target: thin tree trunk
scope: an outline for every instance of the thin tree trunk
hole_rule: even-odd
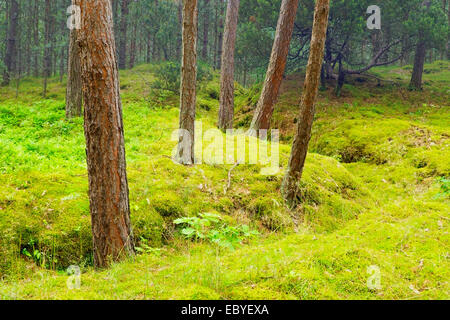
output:
[[[422,88],[422,79],[424,67],[426,52],[426,45],[422,35],[420,35],[419,38],[416,48],[413,70],[411,79],[410,86],[412,89],[421,90]]]
[[[447,55],[447,59],[450,60],[450,52],[449,48],[450,40],[450,35],[449,33],[447,40],[446,49]],[[450,1],[446,1],[448,2],[447,14],[448,20],[448,25],[450,25]]]
[[[180,27],[180,31],[182,29],[182,25],[183,5],[183,0],[178,0],[177,11],[178,9],[178,19]],[[182,42],[182,33],[180,32],[179,31],[177,40],[178,44],[176,49],[177,59],[178,60],[182,59],[181,58],[182,52],[181,54]]]
[[[280,11],[276,34],[273,45],[272,52],[264,84],[262,91],[251,126],[251,130],[255,131],[262,129],[269,129],[274,107],[278,98],[279,90],[281,85],[289,51],[296,14],[298,7],[299,0],[283,0]]]
[[[223,0],[218,0],[220,8],[219,21],[218,27],[219,31],[218,36],[218,41],[217,46],[218,44],[217,59],[217,69],[221,69],[222,49],[223,49],[222,45],[223,41],[223,36],[224,22],[223,24],[224,9]]]
[[[52,59],[51,54],[51,48],[50,44],[51,40],[51,25],[52,21],[51,17],[52,13],[51,4],[51,0],[45,0],[45,6],[44,29],[45,27],[44,34],[44,55],[43,68],[44,74],[43,95],[45,99],[47,92],[47,85],[48,79],[51,75],[51,63]]]
[[[3,77],[3,81],[2,85],[6,86],[10,84],[11,77],[15,72],[17,61],[17,35],[19,15],[19,5],[17,0],[10,0],[9,10],[9,14],[8,16],[9,20],[8,27],[8,32],[6,49],[5,60],[5,66],[6,68]]]
[[[121,17],[119,31],[120,29],[119,42],[119,69],[124,69],[126,68],[127,54],[127,34],[128,20],[129,8],[130,0],[122,0],[121,9]]]
[[[329,12],[329,0],[317,0],[315,8],[314,20],[310,50],[310,54],[307,69],[305,83],[303,91],[297,131],[293,144],[290,158],[286,174],[282,184],[282,195],[291,206],[296,202],[298,191],[298,185],[301,179],[307,153],[315,111],[315,102],[318,92],[321,69],[323,61],[326,36]]]
[[[131,40],[130,51],[130,60],[129,65],[131,70],[134,67],[136,59],[136,54],[137,28],[137,21],[133,21],[133,31],[132,29],[133,35]]]
[[[39,44],[39,11],[40,7],[39,4],[39,0],[35,0],[34,5],[34,18],[33,16],[34,21],[33,26],[33,42],[34,48],[33,52],[34,56],[34,64],[33,75],[36,77],[40,76],[39,75],[39,56],[38,52]]]
[[[110,0],[80,0],[82,16],[82,26],[79,36],[81,51],[81,63],[85,109],[84,117],[85,123],[86,148],[89,182],[89,194],[92,225],[94,256],[95,267],[106,267],[113,261],[117,261],[126,256],[134,255],[133,240],[130,221],[129,195],[126,168],[122,112],[117,65],[115,55],[112,9]]]
[[[218,47],[218,6],[218,0],[214,0],[214,10],[215,14],[214,25],[214,46],[213,50],[214,50],[213,58],[213,62],[212,64],[214,69],[216,69],[217,65],[216,63],[217,59]]]
[[[198,4],[197,0],[183,0],[183,15],[182,38],[183,45],[182,52],[181,90],[180,91],[180,118],[179,122],[180,132],[179,140],[177,150],[176,161],[182,164],[189,165],[194,164],[194,138],[195,140],[194,131],[196,100],[197,61],[197,44],[198,22]]]
[[[81,74],[80,47],[78,42],[78,38],[79,30],[74,29],[70,31],[68,66],[67,86],[66,99],[66,118],[69,119],[74,117],[78,117],[82,115],[82,83]],[[72,5],[80,5],[80,0],[72,0]]]
[[[219,120],[218,127],[223,130],[233,128],[234,108],[234,61],[235,47],[237,27],[239,7],[239,0],[229,0],[227,9],[226,20],[222,49],[221,78],[220,103],[219,112]]]
[[[203,38],[202,57],[203,61],[207,62],[208,57],[208,53],[209,35],[209,16],[210,12],[209,7],[210,0],[204,0],[204,19],[203,24],[204,22],[203,29]]]

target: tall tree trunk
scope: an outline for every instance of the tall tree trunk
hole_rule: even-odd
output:
[[[182,42],[182,32],[179,32],[177,36],[177,46],[176,50],[177,60],[180,60],[181,58],[182,52],[181,54]],[[182,29],[182,25],[183,7],[183,0],[178,0],[177,8],[178,12],[178,19],[180,27],[180,31]]]
[[[251,124],[251,129],[255,131],[262,129],[269,129],[274,107],[278,97],[280,85],[281,85],[289,51],[296,14],[298,6],[299,0],[283,0],[280,11],[276,33],[273,45],[272,52],[264,84],[260,98],[257,105],[256,111]]]
[[[33,52],[34,57],[33,69],[33,73],[34,77],[38,77],[39,75],[39,56],[38,52],[39,44],[39,11],[40,7],[39,4],[39,0],[35,0],[34,4],[33,29],[33,47],[34,45]]]
[[[446,50],[447,55],[447,59],[450,60],[450,50],[449,46],[450,44],[450,34],[449,34],[447,39]],[[448,2],[447,11],[448,25],[450,25],[450,0],[446,2]]]
[[[51,53],[51,48],[50,44],[51,40],[51,25],[52,21],[51,16],[52,15],[51,0],[45,0],[45,4],[44,31],[44,52],[43,71],[44,75],[43,94],[44,99],[47,93],[47,83],[48,79],[51,75],[51,64],[52,60]]]
[[[209,6],[210,0],[204,0],[204,19],[203,24],[204,22],[203,29],[203,38],[202,57],[203,61],[207,62],[208,57],[208,53],[209,35],[209,17],[210,13]]]
[[[310,53],[300,109],[297,132],[293,144],[287,171],[282,184],[282,194],[286,201],[291,205],[295,204],[298,192],[298,185],[301,179],[307,153],[315,111],[315,102],[318,92],[321,69],[324,55],[324,44],[325,44],[329,12],[329,0],[316,0],[314,20],[310,49]]]
[[[70,31],[68,66],[67,86],[66,99],[66,118],[69,119],[74,117],[78,117],[82,115],[82,87],[81,70],[80,51],[80,47],[78,42],[78,38],[79,30],[75,29]],[[80,0],[72,0],[72,4],[79,6],[80,4]]]
[[[234,108],[234,60],[236,36],[238,19],[239,5],[240,0],[229,0],[227,8],[226,20],[222,50],[221,77],[220,103],[219,112],[219,120],[218,127],[223,130],[233,128]]]
[[[130,0],[122,0],[121,7],[121,17],[119,31],[120,35],[119,36],[119,68],[121,69],[125,69],[126,67],[127,55],[127,33],[129,8]]]
[[[194,164],[194,147],[195,131],[194,127],[195,121],[196,95],[197,65],[197,44],[198,22],[198,0],[183,0],[183,14],[182,37],[183,46],[182,51],[182,64],[181,79],[180,102],[180,118],[179,122],[180,132],[179,140],[177,150],[176,161],[182,164],[189,165]]]
[[[19,15],[19,5],[17,0],[10,0],[9,7],[9,12],[8,16],[9,20],[8,27],[8,32],[6,48],[6,52],[4,62],[6,68],[3,77],[3,81],[2,85],[9,85],[11,77],[15,72],[17,61],[17,35]]]
[[[219,16],[219,20],[218,27],[219,31],[218,36],[218,41],[217,46],[218,44],[217,53],[217,61],[216,63],[217,69],[221,69],[221,64],[223,45],[222,47],[223,42],[223,38],[224,22],[223,23],[224,9],[223,0],[218,0],[219,4],[220,11]]]
[[[135,19],[133,22],[133,28],[132,33],[133,33],[131,41],[130,50],[130,60],[129,65],[131,70],[134,67],[136,59],[136,50],[137,32],[137,22]]]
[[[416,50],[415,54],[413,70],[410,84],[410,88],[418,90],[422,89],[422,78],[424,67],[426,52],[426,45],[422,35],[420,35],[419,38],[418,42],[416,46]]]
[[[115,55],[115,46],[111,0],[80,0],[82,16],[82,26],[79,36],[81,51],[81,64],[85,110],[84,116],[85,124],[86,148],[89,183],[89,194],[92,225],[94,256],[95,267],[106,267],[113,261],[117,261],[125,256],[134,254],[133,239],[130,222],[129,192],[127,178],[122,113],[117,65]]]
[[[218,0],[214,0],[214,12],[215,16],[214,23],[214,45],[213,49],[214,51],[213,56],[213,60],[212,64],[215,71],[217,66],[216,60],[217,62],[218,44],[219,31],[218,28],[218,17],[219,13],[218,6]]]
[[[338,97],[340,97],[341,93],[341,91],[345,82],[345,71],[343,68],[342,58],[339,58],[338,63],[339,64],[338,71],[338,77],[335,90],[335,95]]]

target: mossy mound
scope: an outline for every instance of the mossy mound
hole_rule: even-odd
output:
[[[355,218],[366,209],[374,205],[374,198],[370,192],[357,177],[353,175],[342,165],[334,159],[315,154],[309,154],[308,156],[302,181],[300,183],[300,207],[302,211],[302,217],[305,222],[309,224],[317,231],[333,231],[347,221]]]

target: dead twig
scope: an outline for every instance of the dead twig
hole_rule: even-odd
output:
[[[232,166],[228,172],[228,182],[226,186],[224,188],[224,195],[226,195],[228,190],[230,189],[231,185],[231,174],[234,169],[240,164],[240,161],[237,162]]]

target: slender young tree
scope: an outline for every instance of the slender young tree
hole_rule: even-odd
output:
[[[216,69],[221,69],[222,50],[223,48],[222,43],[223,45],[223,39],[224,33],[223,35],[224,23],[224,18],[223,20],[224,12],[224,3],[223,5],[224,0],[217,0],[217,4],[219,7],[219,13],[218,26],[217,45],[217,49],[216,60],[217,58],[216,65]]]
[[[18,31],[19,11],[19,5],[17,0],[9,0],[9,11],[8,15],[9,21],[8,26],[7,37],[6,52],[4,60],[6,68],[4,73],[2,85],[6,86],[10,84],[11,75],[15,73],[16,69],[17,59],[17,45],[18,41],[17,36]]]
[[[422,33],[420,32],[418,41],[416,46],[416,50],[415,52],[413,69],[410,84],[410,88],[418,90],[422,89],[422,79],[425,61],[426,51],[426,43]]]
[[[203,24],[203,38],[202,57],[203,61],[207,62],[208,56],[209,34],[209,30],[210,24],[209,26],[210,7],[209,9],[210,0],[204,0],[204,6],[203,11],[204,9]]]
[[[112,261],[117,261],[126,256],[134,255],[133,239],[130,222],[129,194],[126,167],[122,113],[117,65],[116,61],[111,0],[80,0],[82,21],[82,25],[79,35],[79,39],[81,50],[81,64],[85,110],[84,115],[84,123],[89,184],[89,194],[92,225],[94,256],[95,266],[100,268],[108,266]]]
[[[176,161],[182,164],[189,165],[194,164],[194,135],[195,131],[194,127],[195,121],[196,95],[197,65],[197,44],[198,22],[198,4],[197,0],[183,0],[182,44],[182,63],[181,78],[180,101],[180,116],[179,125],[180,131],[179,140],[177,148]]]
[[[221,82],[220,96],[219,119],[218,127],[223,130],[229,129],[233,129],[234,107],[234,61],[236,37],[238,19],[239,5],[240,0],[229,0],[228,2],[222,50],[221,77],[220,84]]]
[[[43,96],[46,97],[47,91],[47,83],[48,79],[51,75],[52,50],[51,46],[52,36],[52,15],[53,15],[52,11],[51,0],[45,0],[44,25],[44,45],[43,68],[44,77],[43,92]]]
[[[127,38],[128,22],[129,8],[130,0],[121,0],[121,16],[119,28],[119,69],[126,69],[127,55]],[[118,1],[120,0],[115,0]]]
[[[74,117],[78,117],[82,115],[82,84],[81,73],[80,48],[77,42],[77,37],[79,30],[73,28],[70,32],[69,46],[68,67],[67,87],[66,98],[66,118],[69,119]],[[72,0],[72,5],[79,6],[80,4],[80,0]]]
[[[262,91],[251,126],[251,130],[255,132],[261,129],[269,129],[274,107],[277,100],[284,73],[290,46],[296,14],[298,7],[299,0],[283,0],[281,6],[277,29],[273,45],[272,52],[264,84]]]
[[[287,171],[282,184],[282,194],[286,201],[291,205],[295,203],[298,191],[298,184],[301,179],[311,135],[311,131],[315,112],[315,102],[319,87],[320,77],[324,54],[324,49],[328,24],[329,8],[329,0],[316,0],[314,19],[310,48],[310,52],[302,98],[299,115],[297,132],[293,144]]]

